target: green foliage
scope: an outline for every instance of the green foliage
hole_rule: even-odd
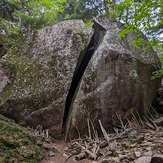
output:
[[[151,80],[153,80],[157,78],[159,78],[163,76],[163,70],[157,70],[159,71],[154,71],[152,74]]]
[[[162,53],[159,57],[161,62],[162,68],[163,66],[163,55]],[[162,50],[162,52],[163,52],[163,51]]]
[[[0,4],[0,57],[4,53],[18,40],[24,37],[25,35],[45,26],[52,24],[59,20],[59,16],[64,12],[64,8],[65,0],[3,0]]]
[[[86,24],[90,27],[94,26],[93,25],[93,21],[91,20],[85,19],[84,22]]]
[[[58,19],[58,15],[64,11],[63,4],[64,6],[65,0],[20,0],[22,1],[16,0],[8,0],[10,1],[4,0],[4,2],[1,6],[2,10],[3,13],[2,18],[6,20],[11,21],[14,26],[20,28],[20,31],[23,32],[31,32],[31,30],[34,30],[39,28],[53,23],[57,21]],[[7,4],[8,8],[3,9]],[[6,14],[9,13],[11,12],[12,15]],[[12,9],[12,13],[10,10]]]
[[[126,29],[121,32],[120,37],[122,38],[128,33],[132,31],[139,33],[137,29],[138,29],[146,35],[147,35],[151,42],[150,46],[156,45],[159,40],[159,36],[162,31],[163,27],[163,7],[161,0],[145,0],[141,1],[125,0],[118,1],[114,0],[106,0],[102,1],[96,0],[3,0],[0,4],[0,45],[4,44],[3,45],[3,51],[5,51],[13,45],[13,43],[24,35],[32,32],[35,30],[54,23],[61,20],[70,19],[82,19],[90,26],[92,26],[92,18],[98,16],[104,17],[119,21],[125,24]],[[144,40],[143,39],[133,42],[138,48]],[[156,39],[158,41],[152,41]],[[0,52],[2,51],[1,47]]]
[[[93,17],[98,15],[99,11],[101,8],[100,0],[99,2],[95,2],[99,5],[98,6],[92,5],[94,4],[94,0],[67,0],[66,3],[64,13],[62,14],[62,18],[65,19],[74,19],[74,18],[76,19],[91,20]]]
[[[151,80],[158,78],[163,77],[163,47],[163,43],[158,43],[158,44],[154,46],[155,51],[157,52],[161,62],[162,68],[162,69],[154,72],[152,74]]]
[[[155,45],[154,48],[155,50],[158,54],[162,63],[163,66],[163,43],[159,43]]]
[[[129,0],[124,0],[122,1],[116,5],[116,9],[117,15],[116,13],[117,19],[118,20],[124,22],[129,25],[126,27],[129,28],[134,27],[138,29],[139,29],[150,37],[150,38],[155,37],[156,37],[156,32],[158,32],[158,35],[161,29],[161,26],[163,26],[163,9],[161,0],[152,1],[152,0],[147,1],[145,0],[140,2]]]
[[[32,163],[36,163],[40,162],[42,158],[40,149],[38,147],[36,144],[36,138],[26,129],[14,123],[15,122],[1,115],[0,116],[0,129],[1,127],[0,134],[0,150],[1,148],[0,162],[15,162]]]

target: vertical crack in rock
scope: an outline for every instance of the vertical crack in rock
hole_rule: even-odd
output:
[[[105,34],[106,30],[101,26],[95,22],[93,26],[94,30],[95,28],[95,33],[94,33],[86,50],[85,50],[80,54],[73,77],[69,91],[66,101],[65,108],[65,110],[63,122],[63,129],[64,131],[66,127],[66,130],[69,128],[69,124],[71,112],[71,109],[75,99],[80,83],[82,77],[89,62],[96,49],[101,41],[101,40]],[[66,131],[65,132],[66,135]]]

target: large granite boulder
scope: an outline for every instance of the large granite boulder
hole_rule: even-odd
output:
[[[66,137],[72,136],[70,138],[78,137],[79,135],[83,135],[88,134],[88,121],[89,119],[91,128],[91,121],[95,129],[100,133],[101,129],[99,123],[100,119],[102,124],[107,131],[120,123],[120,120],[124,120],[131,115],[131,113],[135,114],[139,113],[141,116],[149,111],[152,102],[160,85],[160,79],[150,80],[152,72],[156,70],[160,69],[160,62],[155,52],[151,49],[145,49],[144,45],[138,49],[131,42],[139,37],[133,32],[128,33],[123,39],[120,39],[119,33],[124,29],[123,25],[112,21],[96,19],[94,27],[95,29],[95,33],[98,33],[98,31],[103,31],[103,36],[99,42],[82,78],[81,83],[74,99],[71,104],[69,116],[67,122]]]
[[[62,126],[66,99],[69,89],[75,68],[79,58],[82,58],[87,47],[94,32],[94,30],[84,24],[82,20],[70,20],[68,21],[64,21],[37,31],[26,39],[23,44],[17,45],[17,48],[13,48],[4,56],[0,59],[0,76],[3,76],[0,80],[0,112],[6,116],[15,119],[19,123],[36,128],[39,124],[44,129],[48,130],[52,136],[57,137],[61,135]],[[11,75],[7,73],[7,69],[12,70]]]
[[[87,26],[80,20],[74,20],[64,21],[37,31],[31,35],[16,47],[12,49],[0,59],[0,113],[14,119],[20,124],[36,128],[42,125],[42,129],[48,131],[53,137],[57,138],[61,136],[62,129],[66,128],[66,139],[88,134],[88,120],[99,134],[101,130],[99,122],[100,119],[104,128],[108,131],[131,115],[139,113],[142,116],[147,113],[159,87],[161,81],[158,79],[154,80],[150,80],[153,71],[160,69],[160,63],[158,58],[152,49],[146,49],[144,45],[138,50],[131,42],[139,37],[133,32],[128,33],[122,40],[119,35],[124,28],[122,24],[111,21],[107,19],[95,19],[94,29]]]

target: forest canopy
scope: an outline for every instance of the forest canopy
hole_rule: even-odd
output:
[[[50,25],[62,20],[73,19],[83,19],[87,24],[91,26],[93,17],[99,17],[108,18],[112,20],[116,20],[125,24],[126,28],[121,34],[121,38],[127,33],[133,30],[137,29],[144,33],[148,37],[152,44],[158,52],[161,52],[163,48],[162,44],[163,38],[163,0],[0,0],[0,48],[1,46],[0,52],[6,52],[17,40],[22,39],[25,35],[30,33],[45,26]]]

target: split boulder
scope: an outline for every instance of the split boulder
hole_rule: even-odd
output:
[[[150,80],[153,71],[160,69],[160,62],[158,57],[152,49],[145,49],[145,46],[142,45],[140,48],[136,48],[133,44],[133,40],[137,40],[138,36],[133,32],[128,33],[122,40],[120,37],[120,32],[125,28],[122,24],[106,19],[96,19],[94,24],[95,32],[96,34],[99,30],[103,31],[103,37],[101,37],[90,61],[81,80],[81,83],[75,97],[71,105],[69,116],[67,123],[67,139],[71,134],[71,138],[76,137],[83,135],[88,135],[88,120],[91,128],[92,124],[94,128],[100,135],[101,131],[101,128],[99,124],[99,119],[103,127],[108,131],[114,127],[114,126],[119,125],[121,120],[124,121],[133,114],[137,114],[137,113],[141,116],[149,111],[152,102],[161,83],[160,79]],[[142,35],[143,39],[145,37]]]

